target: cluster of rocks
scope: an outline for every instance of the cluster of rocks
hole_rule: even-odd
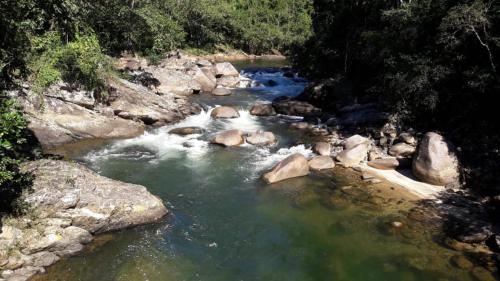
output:
[[[33,92],[29,85],[9,93],[22,107],[29,122],[28,126],[45,150],[62,145],[92,139],[105,139],[128,138],[140,135],[150,126],[160,126],[178,121],[189,115],[201,112],[200,105],[190,103],[187,96],[201,92],[207,92],[216,95],[231,95],[231,88],[247,86],[252,82],[239,75],[238,71],[229,63],[213,63],[201,58],[189,56],[177,52],[171,54],[158,65],[148,65],[147,60],[136,57],[124,57],[119,59],[116,68],[130,76],[132,81],[129,81],[115,77],[106,80],[106,89],[102,92],[88,91],[64,82],[58,82],[39,94]]]
[[[132,76],[139,82],[154,92],[161,95],[168,93],[182,96],[186,96],[202,92],[206,93],[210,93],[216,96],[223,96],[230,95],[233,88],[246,87],[250,85],[251,81],[247,78],[241,76],[236,68],[231,63],[225,62],[215,63],[203,58],[186,55],[178,51],[169,54],[167,59],[163,60],[157,65],[148,65],[140,59],[133,57],[127,57],[121,58],[118,64],[118,69],[125,71]],[[149,79],[142,79],[145,77]]]
[[[27,280],[36,273],[43,273],[46,267],[51,265],[60,259],[74,255],[82,250],[84,246],[93,240],[93,235],[109,231],[121,229],[156,221],[167,214],[167,210],[161,200],[147,191],[145,187],[121,182],[105,178],[77,163],[55,160],[40,160],[23,164],[23,171],[32,173],[34,180],[32,191],[22,199],[31,206],[29,213],[19,218],[3,219],[0,235],[0,280],[13,281]]]

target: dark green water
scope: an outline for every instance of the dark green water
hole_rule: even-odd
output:
[[[238,90],[230,97],[214,98],[210,96],[201,96],[196,99],[207,106],[207,111],[175,126],[197,125],[208,129],[207,134],[185,138],[167,135],[168,128],[163,128],[135,139],[111,143],[104,147],[75,157],[104,176],[146,186],[153,193],[161,197],[174,214],[156,224],[125,230],[100,237],[81,255],[59,262],[44,274],[33,279],[49,281],[100,281],[244,280],[471,280],[467,272],[452,267],[449,263],[450,256],[459,254],[432,242],[437,232],[428,230],[421,224],[407,218],[414,203],[397,197],[405,196],[405,192],[385,185],[368,185],[358,180],[352,172],[338,168],[333,172],[318,174],[267,186],[259,178],[263,171],[293,152],[311,153],[307,146],[299,144],[311,138],[287,128],[287,121],[279,118],[254,118],[245,109],[256,100],[268,100],[280,94],[295,94],[304,86],[302,82],[283,78],[280,73],[260,73],[254,69],[251,74],[257,80],[275,79],[279,86]],[[206,142],[215,132],[236,127],[245,131],[265,129],[275,132],[280,138],[278,146],[270,149],[257,149],[251,146],[224,148],[212,146]],[[240,106],[242,117],[228,121],[214,121],[208,116],[211,105],[227,105]],[[392,221],[404,222],[403,229],[393,229],[389,226]]]

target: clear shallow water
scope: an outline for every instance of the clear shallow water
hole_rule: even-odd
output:
[[[453,268],[449,263],[449,258],[457,253],[439,246],[431,240],[439,233],[409,219],[414,203],[399,198],[406,193],[385,185],[367,185],[351,172],[338,168],[333,172],[323,173],[267,186],[260,180],[260,175],[278,161],[295,152],[311,155],[309,147],[301,143],[310,141],[310,137],[289,129],[286,120],[279,118],[256,118],[248,114],[248,106],[257,100],[269,100],[280,95],[295,95],[305,85],[303,81],[286,79],[276,70],[246,69],[247,75],[258,81],[276,80],[278,86],[236,90],[231,97],[197,96],[196,100],[204,105],[207,110],[176,125],[158,129],[135,139],[112,142],[104,147],[74,157],[105,176],[146,186],[153,193],[161,197],[173,214],[158,223],[101,236],[81,255],[60,262],[49,269],[46,275],[38,276],[33,280],[70,281],[102,281],[236,280],[470,280],[467,272]],[[278,146],[267,149],[260,149],[247,145],[236,148],[225,148],[209,145],[208,140],[218,131],[234,128],[249,132],[260,129],[270,130],[279,136]],[[212,120],[209,115],[212,108],[218,105],[230,105],[240,108],[241,117],[233,120]],[[182,137],[167,134],[171,128],[197,125],[207,129],[207,134]],[[388,227],[391,221],[402,221],[405,225],[403,229],[395,230]]]

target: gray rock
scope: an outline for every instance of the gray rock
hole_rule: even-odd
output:
[[[198,127],[183,127],[179,128],[176,128],[169,131],[169,134],[173,134],[185,136],[185,135],[198,134],[202,134],[206,131],[202,128]]]
[[[226,106],[222,106],[214,109],[213,110],[211,113],[211,117],[214,118],[237,118],[240,116],[237,110],[231,107]]]
[[[266,146],[276,144],[277,140],[276,136],[271,132],[258,131],[253,133],[252,133],[248,136],[246,138],[247,143],[257,146]]]
[[[73,89],[69,84],[62,82],[58,82],[47,89],[44,93],[45,96],[62,100],[63,101],[68,102],[87,108],[92,109],[96,102],[92,92],[82,90],[78,89]]]
[[[261,103],[255,103],[250,110],[250,114],[252,115],[259,116],[273,116],[277,114],[272,105],[273,104]]]
[[[51,252],[45,251],[43,252],[39,252],[31,256],[33,261],[32,265],[36,267],[47,267],[53,264],[59,260],[59,256]]]
[[[227,96],[232,94],[231,90],[222,87],[218,87],[212,91],[212,95],[217,96]]]
[[[271,171],[263,175],[263,178],[266,183],[270,184],[292,178],[305,176],[309,174],[309,165],[307,159],[301,154],[297,153],[290,156],[283,160],[273,167]]]
[[[406,143],[398,143],[394,145],[389,149],[389,155],[396,157],[409,157],[413,155],[415,153],[416,149],[415,147],[410,145]]]
[[[335,163],[331,157],[329,156],[317,156],[310,159],[308,163],[311,170],[319,170],[332,169],[335,167]]]
[[[280,98],[273,101],[273,106],[277,113],[286,115],[295,116],[302,116],[307,117],[314,116],[318,116],[323,112],[318,108],[306,102],[301,101],[293,100],[289,98]]]
[[[243,133],[241,131],[237,130],[230,130],[221,133],[215,136],[215,137],[212,141],[212,143],[222,145],[227,147],[232,146],[238,146],[244,143],[245,141],[243,137]]]
[[[369,166],[377,169],[386,170],[393,170],[399,167],[400,164],[397,158],[382,158],[378,159],[372,160],[367,163],[368,165]]]
[[[415,146],[416,146],[417,142],[414,136],[409,133],[402,133],[399,135],[399,139],[404,142],[410,145]]]
[[[364,143],[360,143],[362,144],[355,145],[354,147],[347,148],[345,149],[336,156],[336,158],[343,166],[347,167],[351,167],[357,165],[366,159],[369,148],[368,144]]]
[[[236,88],[239,84],[241,80],[239,76],[222,76],[224,77],[217,78],[217,86],[219,87],[232,88]]]
[[[73,222],[73,227],[66,228],[61,235],[83,243],[88,243],[89,237],[85,231],[92,233],[100,233],[153,222],[166,215],[167,211],[161,200],[157,197],[150,194],[143,186],[124,183],[102,177],[80,164],[53,160],[38,160],[40,161],[29,162],[23,165],[23,170],[31,172],[34,176],[33,191],[26,198],[26,202],[41,212],[57,214],[57,217],[65,219],[70,218]],[[77,190],[78,202],[73,208],[65,209],[66,205],[62,200],[68,192],[72,193]],[[54,235],[48,238],[47,245],[53,240],[60,241],[61,237]],[[75,226],[84,230],[79,230]]]
[[[219,63],[215,64],[214,69],[215,74],[217,77],[230,76],[236,77],[239,76],[239,72],[236,69],[232,64],[227,62],[222,62],[224,63]]]
[[[450,186],[459,186],[459,163],[452,145],[440,135],[429,131],[424,137],[420,144],[416,157],[414,157],[412,168],[413,174],[420,180],[432,184]]]
[[[317,142],[313,147],[313,152],[321,156],[329,156],[331,153],[331,146],[329,143],[323,142]]]
[[[363,144],[368,146],[370,144],[370,140],[367,138],[363,137],[359,135],[354,135],[350,137],[346,139],[345,139],[343,144],[345,149],[350,149],[358,145]]]

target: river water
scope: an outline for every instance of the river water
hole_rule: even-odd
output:
[[[138,227],[100,236],[80,255],[64,260],[49,268],[47,274],[32,278],[41,281],[92,281],[251,280],[471,280],[467,272],[453,267],[448,260],[459,253],[437,245],[439,231],[421,222],[412,196],[399,188],[384,184],[370,185],[359,180],[359,175],[338,167],[334,170],[267,186],[260,180],[260,175],[278,161],[295,152],[312,155],[308,145],[315,138],[289,128],[290,118],[275,117],[261,118],[250,116],[248,107],[257,100],[271,100],[281,95],[296,95],[306,86],[305,80],[285,78],[278,65],[265,64],[239,64],[244,75],[259,82],[251,88],[235,90],[231,97],[215,97],[205,94],[193,98],[206,108],[201,114],[190,117],[178,124],[149,132],[135,139],[115,141],[98,148],[79,153],[73,157],[102,175],[115,179],[143,185],[163,199],[172,214],[155,224]],[[264,149],[246,145],[235,148],[226,148],[210,145],[208,141],[216,132],[236,128],[248,132],[260,129],[273,131],[279,138],[278,146]],[[228,120],[214,120],[210,118],[210,110],[219,104],[239,107],[241,118]],[[206,134],[183,137],[167,134],[171,128],[199,125],[207,130]],[[403,228],[390,227],[393,221],[403,222]]]

